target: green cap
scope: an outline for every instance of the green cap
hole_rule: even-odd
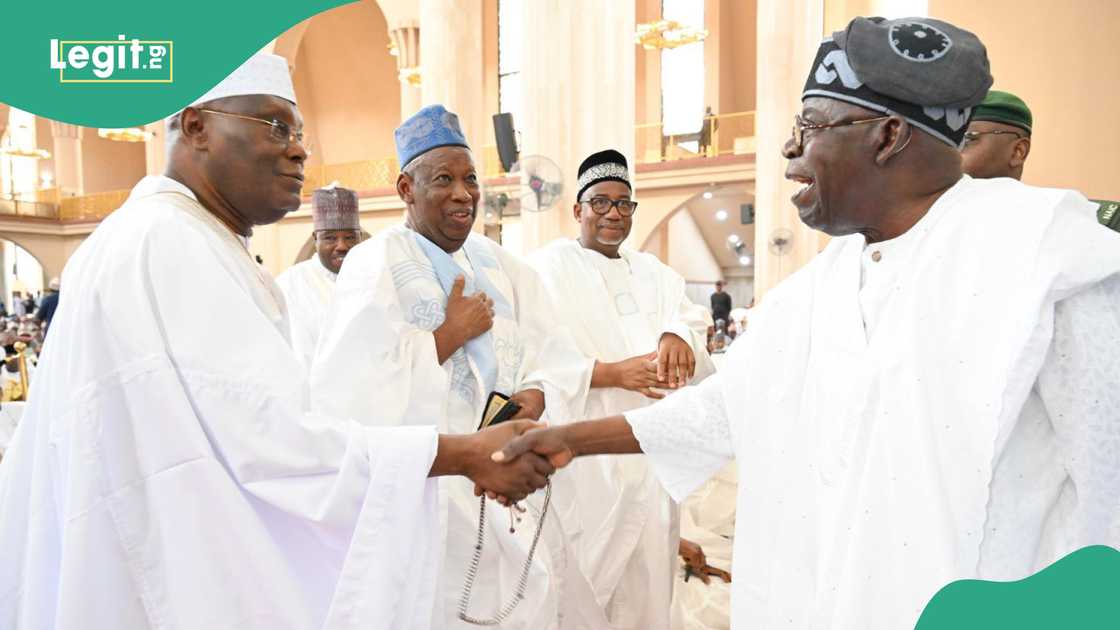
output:
[[[1033,121],[1031,112],[1023,100],[1011,93],[995,90],[990,90],[980,105],[976,106],[971,121],[988,121],[1002,123],[1018,127],[1024,130],[1029,134],[1032,130],[1031,126]]]

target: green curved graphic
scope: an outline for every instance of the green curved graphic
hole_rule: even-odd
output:
[[[962,580],[951,583],[935,594],[919,619],[915,630],[1112,630],[1120,628],[1120,551],[1106,546],[1090,546],[1072,553],[1032,576],[1015,582],[992,582],[980,580]]]
[[[0,86],[0,102],[58,121],[92,127],[129,127],[149,123],[170,115],[205,92],[279,34],[308,17],[354,0],[307,0],[280,2],[253,0],[198,0],[188,3],[158,3],[123,0],[107,2],[86,1],[50,2],[8,2],[4,20],[11,26],[0,41],[6,71]],[[67,63],[67,54],[74,54],[77,65],[59,69],[51,64]],[[87,49],[81,54],[69,52],[76,47]]]

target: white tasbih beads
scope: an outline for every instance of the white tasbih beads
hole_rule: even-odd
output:
[[[469,616],[468,611],[473,585],[477,576],[483,545],[485,526],[486,496],[481,496],[478,534],[472,560],[468,569],[464,589],[459,606],[459,619],[470,624],[482,626],[495,626],[503,622],[513,611],[524,598],[531,566],[535,550],[540,539],[551,496],[551,482],[546,485],[544,499],[536,530],[513,598],[492,617],[487,619],[479,619]]]

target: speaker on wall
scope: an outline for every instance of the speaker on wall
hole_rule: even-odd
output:
[[[741,224],[745,225],[754,223],[755,215],[755,211],[753,203],[748,203],[744,204],[741,204],[740,208],[741,218]]]
[[[498,113],[493,116],[494,131],[499,157],[503,169],[508,173],[518,158],[518,150],[512,116],[510,113]]]

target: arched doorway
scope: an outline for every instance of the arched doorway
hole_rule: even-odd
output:
[[[716,280],[723,280],[735,306],[748,305],[753,300],[755,229],[753,213],[754,194],[748,187],[740,184],[725,184],[710,187],[694,195],[665,215],[641,245],[641,250],[653,254],[686,278],[688,297],[698,304],[707,304]]]
[[[297,96],[314,148],[309,164],[338,164],[391,157],[395,155],[393,131],[400,123],[400,90],[395,59],[389,53],[390,41],[386,19],[378,4],[372,0],[365,0],[332,9],[316,15],[293,29],[291,35],[278,38],[276,51],[292,56],[289,49],[295,46],[293,79]],[[359,183],[342,181],[343,186],[360,187]]]
[[[0,274],[0,298],[7,313],[19,312],[15,306],[15,301],[29,295],[37,299],[41,297],[47,285],[42,264],[32,253],[14,241],[0,236],[0,267],[4,270]]]

